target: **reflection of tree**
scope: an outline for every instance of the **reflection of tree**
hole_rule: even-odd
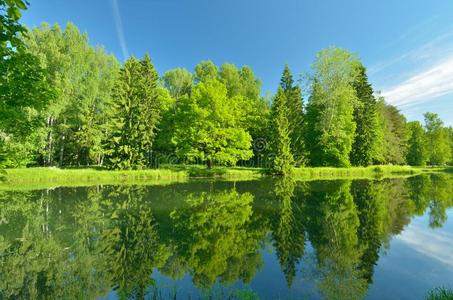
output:
[[[360,225],[358,229],[358,236],[360,248],[362,249],[362,253],[361,262],[359,267],[368,283],[372,283],[372,277],[374,268],[379,258],[379,251],[382,245],[385,225],[384,226],[386,210],[385,200],[382,196],[384,193],[382,186],[379,182],[367,181],[354,181],[352,184],[351,189],[355,204],[357,206]]]
[[[410,178],[407,181],[407,185],[409,192],[410,199],[414,205],[414,212],[418,215],[422,215],[429,207],[429,224],[431,228],[435,228],[442,227],[447,219],[447,215],[446,210],[453,205],[453,197],[451,196],[453,193],[453,178],[451,175],[439,173],[440,174],[423,175]]]
[[[453,177],[445,174],[438,174],[432,175],[431,188],[431,200],[429,205],[430,211],[430,227],[435,228],[442,227],[447,220],[447,216],[446,209],[453,205]]]
[[[178,260],[178,265],[186,265],[193,275],[193,281],[197,286],[210,287],[218,277],[224,283],[230,283],[240,279],[247,283],[252,279],[257,269],[261,264],[261,258],[259,252],[261,242],[265,234],[265,229],[254,221],[252,208],[253,196],[248,193],[240,194],[234,190],[227,191],[195,194],[190,194],[186,201],[186,207],[173,211],[171,215],[174,222],[174,245],[179,256],[184,258],[185,264]]]
[[[206,187],[201,184],[159,190],[159,198],[172,198],[152,205],[145,196],[146,187],[106,187],[72,188],[27,192],[0,192],[0,299],[93,299],[106,294],[114,286],[121,298],[143,296],[152,283],[151,276],[154,268],[172,278],[180,278],[190,271],[197,286],[209,287],[218,279],[226,284],[240,279],[249,283],[262,263],[260,249],[271,224],[275,249],[282,269],[290,286],[295,275],[298,263],[304,252],[304,238],[310,241],[317,257],[316,269],[319,286],[326,299],[352,299],[361,297],[372,280],[373,269],[378,257],[380,247],[388,247],[392,235],[400,233],[415,215],[429,214],[430,227],[442,227],[446,218],[446,209],[453,206],[453,176],[443,174],[417,176],[407,179],[388,179],[380,181],[356,181],[352,182],[328,181],[296,185],[286,177],[275,182],[271,201],[260,203],[250,194],[226,189],[227,184],[214,187],[224,191],[202,192]],[[237,190],[255,190],[257,197],[268,197],[267,181],[262,185],[239,186]],[[195,192],[186,197],[188,189]]]
[[[277,218],[278,222],[273,233],[274,243],[279,261],[289,287],[291,287],[293,279],[296,274],[296,268],[301,258],[304,254],[305,244],[305,231],[303,218],[304,216],[302,209],[301,199],[295,199],[294,194],[295,182],[289,177],[286,176],[281,178],[275,183],[274,190],[275,196],[279,202],[279,214]]]
[[[358,212],[350,192],[350,182],[322,182],[321,186],[312,185],[312,192],[308,202],[308,210],[310,214],[307,224],[308,233],[312,244],[315,249],[318,262],[318,273],[320,277],[319,287],[326,299],[361,299],[366,292],[366,283],[359,267],[361,255],[357,233],[359,226]]]
[[[26,198],[20,197],[18,193],[14,193],[8,197],[10,201],[4,219],[7,226],[0,232],[7,232],[9,228],[15,231],[15,238],[7,240],[0,235],[0,299],[69,299],[83,299],[99,297],[102,293],[102,286],[105,281],[89,268],[91,262],[96,261],[91,253],[79,253],[78,240],[72,245],[60,237],[63,230],[60,225],[54,227],[50,226],[57,217],[50,212],[56,211],[53,207],[52,193],[44,192],[24,194]],[[20,238],[16,237],[20,231]],[[96,284],[98,288],[92,289]]]
[[[108,213],[109,225],[104,231],[102,237],[102,245],[103,253],[108,257],[109,265],[109,271],[112,275],[114,284],[118,291],[120,298],[127,298],[132,297],[140,298],[144,297],[147,288],[152,284],[151,275],[154,267],[159,267],[163,265],[169,254],[166,247],[159,242],[159,238],[157,234],[155,221],[150,207],[147,203],[143,201],[143,190],[138,187],[117,187],[108,193],[108,201],[105,202]]]
[[[416,176],[406,179],[406,183],[409,193],[409,197],[414,205],[414,213],[420,216],[424,214],[426,209],[429,204],[429,196],[430,182],[431,180],[429,175],[420,175]]]

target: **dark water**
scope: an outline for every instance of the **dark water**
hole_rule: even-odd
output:
[[[453,175],[436,175],[376,181],[328,181],[294,182],[288,179],[235,182],[209,182],[199,181],[161,186],[116,186],[69,188],[33,191],[0,191],[0,299],[114,299],[118,298],[177,299],[422,299],[427,291],[437,286],[453,286]]]

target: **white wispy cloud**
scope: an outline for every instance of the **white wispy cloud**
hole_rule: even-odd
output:
[[[415,105],[423,103],[434,103],[438,97],[450,94],[453,94],[453,27],[449,27],[442,33],[414,48],[385,61],[382,61],[372,66],[369,70],[369,74],[376,79],[380,79],[379,89],[388,102],[402,109],[406,109]]]
[[[431,66],[401,83],[383,91],[382,94],[389,103],[399,106],[408,106],[423,102],[432,100],[437,97],[452,93],[453,93],[453,56],[452,56]]]
[[[443,230],[439,230],[434,231],[426,228],[426,225],[420,224],[412,224],[401,234],[395,238],[403,242],[419,253],[437,261],[448,267],[453,268],[453,258],[451,255],[451,249],[453,249],[453,235]]]
[[[115,23],[116,30],[118,38],[121,48],[124,60],[126,60],[129,56],[129,54],[124,34],[122,20],[119,8],[118,1],[119,0],[112,0],[113,15]]]

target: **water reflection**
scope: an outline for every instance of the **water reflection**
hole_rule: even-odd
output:
[[[289,290],[302,281],[313,287],[319,297],[327,299],[363,299],[373,283],[373,275],[383,250],[389,251],[390,239],[404,230],[414,216],[429,214],[429,227],[441,228],[447,220],[446,210],[453,206],[451,176],[439,174],[378,181],[332,181],[294,182],[287,178],[260,181],[231,183],[219,182],[197,182],[164,186],[116,186],[80,188],[64,188],[40,191],[0,191],[0,299],[95,299],[109,294],[124,299],[184,297],[184,287],[164,294],[160,289],[156,277],[156,272],[168,278],[180,279],[189,274],[193,284],[202,295],[210,294],[215,285],[237,288],[247,286],[264,268],[263,249],[274,251]],[[252,294],[245,293],[246,298],[260,293],[260,286],[254,286]],[[243,292],[227,294],[232,299],[244,297]]]

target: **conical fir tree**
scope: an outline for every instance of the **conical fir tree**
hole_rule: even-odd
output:
[[[133,57],[127,60],[114,87],[112,109],[109,120],[108,127],[110,135],[108,142],[108,156],[110,163],[110,167],[114,169],[137,169],[144,168],[149,161],[150,150],[154,139],[156,127],[160,118],[160,110],[161,106],[157,86],[158,75],[154,68],[148,55],[147,54],[141,62]]]
[[[353,85],[357,95],[357,102],[354,109],[353,116],[356,125],[356,129],[350,157],[351,164],[357,166],[367,166],[373,163],[373,159],[376,158],[377,144],[379,126],[377,112],[377,102],[374,96],[372,87],[368,80],[365,67],[361,63],[358,67],[358,71]]]
[[[305,161],[303,131],[302,132],[303,124],[303,99],[299,85],[295,85],[291,72],[288,65],[285,65],[280,85],[284,93],[287,110],[287,118],[289,123],[289,127],[291,143],[291,150],[295,159],[296,165],[303,165]]]
[[[294,163],[294,159],[291,150],[291,143],[289,126],[289,122],[287,118],[287,110],[284,92],[281,88],[279,88],[272,107],[271,124],[273,129],[272,140],[272,146],[275,156],[273,160],[272,167],[273,173],[279,175],[287,175],[291,174]]]

